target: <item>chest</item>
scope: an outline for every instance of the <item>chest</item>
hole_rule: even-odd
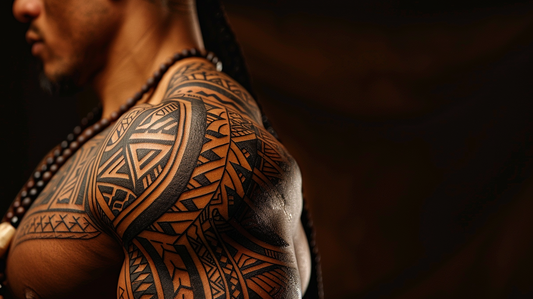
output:
[[[121,266],[124,259],[120,250],[108,250],[117,245],[104,234],[88,240],[72,239],[36,239],[21,243],[9,253],[7,264],[6,274],[9,280],[9,287],[15,298],[115,298],[116,287]],[[28,297],[28,291],[38,296]]]
[[[115,288],[123,258],[120,245],[100,229],[87,209],[88,172],[95,159],[103,138],[97,136],[87,143],[71,157],[46,186],[24,217],[17,231],[8,255],[6,272],[11,290],[16,298],[25,298],[29,293],[36,294],[40,298],[115,298]]]

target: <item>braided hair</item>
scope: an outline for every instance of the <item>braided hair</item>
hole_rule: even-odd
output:
[[[235,80],[248,91],[251,96],[256,99],[251,83],[251,79],[241,49],[231,28],[227,21],[225,12],[221,3],[219,0],[196,0],[199,21],[205,48],[215,53],[222,63],[224,67],[224,72]],[[279,138],[262,109],[261,105],[257,103],[262,117],[262,121],[265,129],[278,139]]]
[[[222,63],[226,74],[234,79],[250,93],[252,97],[257,99],[252,89],[251,80],[241,49],[231,28],[226,18],[226,15],[220,0],[196,0],[196,7],[203,40],[206,49],[215,53]],[[306,299],[316,299],[323,298],[322,279],[320,265],[320,258],[315,241],[315,235],[312,221],[307,203],[304,201],[304,208],[301,219],[308,240],[311,248],[312,268],[311,279],[307,290],[303,298]],[[259,103],[257,103],[259,107],[264,127],[268,131],[279,140],[279,138],[264,113]]]

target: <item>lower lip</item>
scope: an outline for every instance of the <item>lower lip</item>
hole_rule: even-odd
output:
[[[31,48],[32,55],[37,56],[43,51],[44,44],[41,42],[37,42],[32,45],[32,50]]]

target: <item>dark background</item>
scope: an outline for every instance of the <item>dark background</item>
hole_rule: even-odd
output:
[[[248,60],[258,98],[287,148],[299,162],[304,177],[305,193],[312,207],[322,259],[326,298],[533,298],[533,262],[533,183],[531,174],[533,151],[533,3],[529,1],[410,1],[225,0],[228,15]],[[2,207],[6,208],[41,157],[66,136],[92,104],[82,97],[56,98],[44,95],[38,90],[36,65],[24,40],[25,27],[14,22],[8,1],[2,4],[2,55],[0,73],[0,140],[2,163],[0,197]]]

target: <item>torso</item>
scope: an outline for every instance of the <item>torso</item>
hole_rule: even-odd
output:
[[[116,298],[115,292],[119,274],[124,258],[120,244],[98,227],[88,209],[87,185],[88,181],[86,176],[95,160],[97,152],[102,146],[103,140],[110,130],[106,130],[88,142],[69,159],[48,184],[27,213],[17,231],[8,256],[7,276],[10,286],[17,298],[25,298],[23,294],[34,291],[41,298]]]
[[[120,292],[126,292],[127,288],[117,288],[117,283],[125,274],[120,274],[125,255],[135,255],[136,245],[124,249],[118,236],[125,232],[112,233],[105,223],[117,221],[123,211],[140,202],[140,197],[159,179],[165,181],[164,174],[179,154],[179,150],[167,146],[165,142],[149,143],[150,138],[161,140],[168,138],[178,139],[179,131],[172,122],[161,116],[160,125],[156,124],[153,115],[176,113],[184,114],[188,103],[193,103],[204,115],[200,139],[204,143],[194,147],[195,166],[190,176],[182,180],[186,186],[167,213],[159,216],[158,224],[173,211],[177,215],[188,215],[182,221],[190,226],[177,225],[170,227],[152,225],[135,234],[144,237],[159,231],[178,244],[180,235],[192,235],[191,229],[202,227],[202,211],[221,212],[221,218],[237,223],[262,244],[281,246],[283,253],[294,259],[286,264],[298,269],[303,284],[307,283],[309,272],[309,255],[307,243],[299,219],[301,208],[301,179],[297,165],[280,143],[257,123],[258,110],[243,93],[230,102],[221,103],[220,99],[207,95],[202,85],[194,83],[194,71],[178,78],[189,82],[184,89],[174,91],[178,102],[168,102],[143,104],[126,113],[122,119],[124,126],[116,124],[88,141],[62,167],[39,196],[21,222],[8,256],[7,275],[13,294],[18,298],[121,298]],[[130,144],[122,157],[122,139],[133,140],[139,138],[138,142]],[[184,289],[179,298],[192,298],[193,294],[182,280]],[[270,223],[258,225],[249,221],[265,220]],[[216,82],[230,92],[232,87]],[[199,60],[190,65],[197,67],[203,62]],[[141,295],[133,290],[135,299]],[[120,179],[131,183],[119,184]],[[102,222],[102,214],[109,216]],[[103,208],[94,208],[104,202]],[[200,195],[205,199],[197,200]]]

